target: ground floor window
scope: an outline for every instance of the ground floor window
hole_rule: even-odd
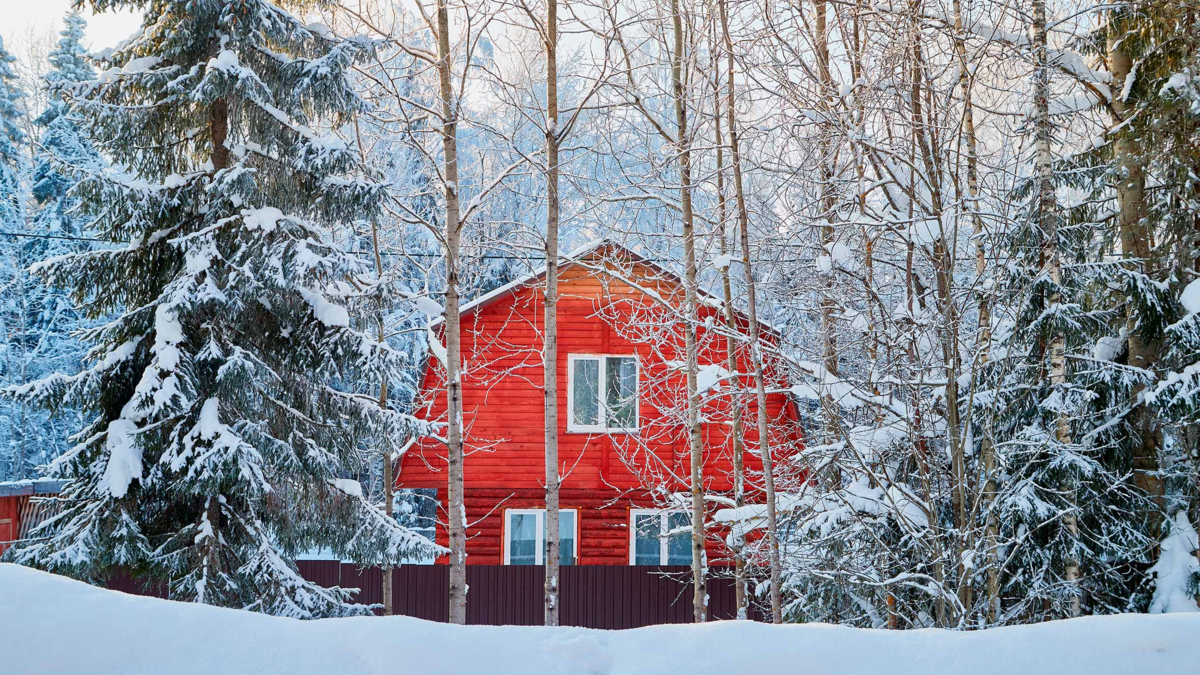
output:
[[[545,529],[545,509],[510,509],[505,512],[504,533],[504,564],[519,565],[544,565]],[[560,551],[560,565],[572,565],[576,563],[577,519],[577,511],[573,509],[564,509],[559,512]]]
[[[691,520],[689,514],[683,511],[671,511],[644,509],[633,509],[630,513],[631,523],[630,562],[634,565],[688,565],[692,563],[691,542]]]

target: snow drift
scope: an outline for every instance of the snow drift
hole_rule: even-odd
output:
[[[604,675],[654,673],[760,673],[929,675],[940,673],[1051,675],[1191,672],[1200,661],[1200,614],[1109,616],[975,632],[863,630],[826,625],[773,626],[742,622],[662,626],[625,631],[529,627],[456,627],[403,617],[334,619],[309,622],[121,594],[12,564],[0,564],[0,672],[52,674],[234,673],[272,674],[481,673],[489,675]]]

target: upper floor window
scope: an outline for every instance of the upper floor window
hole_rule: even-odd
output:
[[[513,565],[544,565],[545,531],[545,509],[510,509],[505,512],[504,531],[505,529],[504,564]],[[561,509],[559,513],[560,565],[574,565],[576,560],[577,522],[577,512],[572,509]]]
[[[636,356],[570,355],[569,361],[568,406],[568,431],[585,432],[636,431],[639,424],[638,380],[638,360]]]
[[[631,527],[631,541],[630,562],[634,565],[688,565],[692,563],[691,540],[691,515],[683,511],[668,511],[644,509],[634,509],[630,511]]]

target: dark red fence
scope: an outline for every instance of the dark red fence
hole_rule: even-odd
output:
[[[693,614],[690,569],[684,565],[670,567],[584,565],[561,567],[561,624],[613,630],[668,623],[691,623]],[[467,567],[468,598],[467,622],[478,625],[539,625],[543,623],[544,568],[532,566],[473,565]],[[394,613],[437,621],[448,620],[448,566],[406,566],[393,570],[393,605]],[[382,603],[382,571],[377,568],[360,569],[354,565],[335,561],[299,561],[301,575],[321,585],[361,589],[356,600],[370,604]],[[719,575],[708,582],[711,619],[735,619],[734,580]],[[750,617],[761,620],[762,613],[753,606]]]
[[[581,565],[561,567],[560,621],[562,625],[609,629],[623,629],[660,624],[692,622],[693,612],[689,566],[631,566]],[[467,623],[477,625],[542,625],[543,621],[544,568],[535,566],[472,565],[467,567],[468,598]],[[448,620],[448,566],[404,566],[393,570],[393,609],[396,614],[443,622]],[[353,564],[322,560],[298,561],[299,572],[307,579],[324,586],[359,589],[354,599],[365,604],[382,604],[382,571],[378,568],[361,569]],[[733,580],[721,575],[708,579],[709,615],[712,619],[734,619],[736,614]],[[162,583],[146,584],[125,574],[110,579],[108,588],[135,594],[168,597]],[[764,612],[752,603],[749,618],[763,621]]]

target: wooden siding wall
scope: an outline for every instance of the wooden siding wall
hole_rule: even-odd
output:
[[[29,496],[6,496],[0,498],[0,555],[4,552],[18,536],[21,506],[28,501]]]
[[[16,495],[0,497],[0,555],[15,541],[29,538],[34,528],[44,520],[58,514],[62,503],[53,496]]]
[[[676,317],[643,289],[669,301],[678,300],[679,288],[645,265],[634,265],[617,276],[636,279],[638,287],[576,264],[561,272],[559,316],[559,428],[563,508],[581,508],[580,562],[584,564],[628,564],[628,511],[630,507],[650,508],[664,505],[649,495],[685,491],[689,467],[688,444],[682,414],[686,404],[683,375],[668,363],[683,360],[683,335]],[[498,564],[503,560],[503,511],[512,508],[539,508],[544,502],[542,483],[544,457],[540,286],[531,284],[463,316],[465,463],[468,534],[468,564]],[[574,354],[637,354],[640,358],[639,388],[641,429],[635,435],[567,432],[569,357]],[[731,402],[728,395],[716,395],[706,402],[703,429],[706,447],[705,474],[709,492],[731,490],[732,442],[729,425]],[[445,448],[432,439],[422,439],[406,452],[396,481],[399,487],[436,488],[445,509]],[[793,451],[802,441],[796,409],[778,389],[767,400],[775,451],[781,455]],[[428,420],[445,420],[445,398],[441,367],[432,365],[425,372],[419,414]],[[701,330],[702,364],[726,364],[723,337]],[[761,473],[755,424],[746,424],[746,471]],[[751,423],[756,413],[750,379],[742,381],[747,419]],[[710,559],[717,564],[728,555],[716,532],[709,546]],[[440,544],[448,542],[444,527],[437,532]],[[744,357],[739,372],[752,372]],[[717,319],[714,308],[705,308],[705,315]]]
[[[653,507],[656,500],[644,491],[617,492],[611,489],[572,489],[560,490],[560,508],[577,510],[576,551],[579,565],[628,565],[630,561],[630,510]],[[544,492],[540,489],[479,488],[466,490],[466,505],[469,526],[468,565],[497,565],[503,562],[505,512],[515,509],[541,509],[544,505]],[[711,528],[708,550],[710,564],[717,567],[733,564],[722,542],[728,531],[722,528]],[[443,526],[437,529],[437,543],[448,547],[448,536]],[[442,504],[446,503],[445,487],[438,489],[438,498]]]

